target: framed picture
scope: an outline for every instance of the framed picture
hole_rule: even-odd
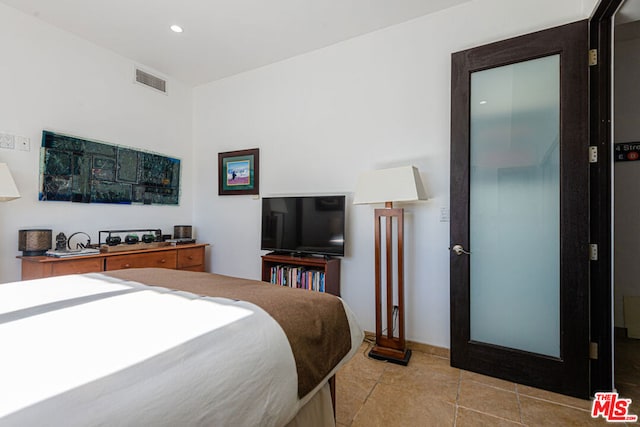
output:
[[[259,149],[249,149],[237,151],[218,153],[219,188],[219,195],[259,194]]]

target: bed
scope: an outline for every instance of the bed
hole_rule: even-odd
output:
[[[0,425],[44,425],[85,426],[101,425],[232,426],[334,426],[329,380],[358,349],[364,335],[352,313],[342,300],[331,295],[214,274],[161,269],[132,269],[103,273],[62,276],[0,285]]]

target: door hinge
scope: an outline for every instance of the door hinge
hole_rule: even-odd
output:
[[[590,49],[589,52],[589,66],[594,66],[598,64],[598,53],[597,49]]]
[[[593,261],[597,261],[598,259],[598,245],[596,244],[590,244],[590,260]]]
[[[589,358],[593,360],[598,360],[598,343],[594,342],[590,342],[589,345]]]
[[[597,163],[598,161],[598,147],[596,146],[590,146],[589,149],[589,162],[592,163]]]

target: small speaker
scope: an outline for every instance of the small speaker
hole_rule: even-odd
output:
[[[183,238],[191,239],[192,237],[192,226],[190,225],[177,225],[175,226],[174,227],[174,239],[178,239]]]
[[[26,230],[19,230],[18,249],[23,252],[23,256],[40,256],[45,255],[46,251],[52,248],[52,229],[28,229]]]

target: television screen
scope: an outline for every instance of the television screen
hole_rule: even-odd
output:
[[[345,200],[345,195],[329,196],[267,197],[262,199],[262,218],[261,249],[279,252],[341,256],[344,256]]]

